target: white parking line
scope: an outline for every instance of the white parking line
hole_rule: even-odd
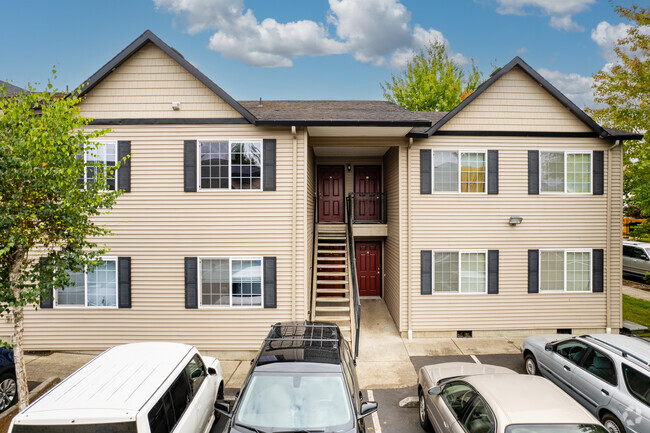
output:
[[[377,412],[374,412],[371,416],[373,423],[374,427],[374,431],[377,433],[381,433],[382,431]],[[374,401],[374,395],[372,390],[367,390],[368,400],[370,401]]]
[[[481,364],[481,363],[478,358],[474,355],[470,355],[470,356],[474,361],[475,363],[480,364]]]

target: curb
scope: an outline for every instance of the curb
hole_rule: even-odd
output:
[[[49,377],[41,383],[31,391],[29,393],[29,397],[31,403],[33,398],[42,391],[56,382],[60,382],[60,377]],[[18,411],[18,405],[14,405],[0,414],[0,421],[9,416],[14,416]]]

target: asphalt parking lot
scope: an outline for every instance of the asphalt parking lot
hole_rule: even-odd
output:
[[[416,386],[407,388],[368,390],[363,391],[365,400],[373,400],[378,402],[379,406],[377,413],[366,418],[365,424],[367,433],[423,433],[418,420],[418,408],[399,408],[399,402],[403,399],[410,396],[417,396]],[[519,373],[525,373],[522,356],[518,354],[506,354],[502,355],[452,356],[418,357],[410,358],[417,372],[422,366],[447,362],[473,362],[503,366]],[[219,433],[223,431],[225,424],[225,417],[221,417],[213,426],[210,433]],[[232,395],[234,390],[227,389],[227,394]]]

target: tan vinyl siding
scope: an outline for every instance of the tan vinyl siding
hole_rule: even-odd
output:
[[[607,150],[608,143],[598,139],[485,137],[452,137],[434,136],[427,140],[417,140],[411,150],[412,238],[411,263],[412,327],[415,331],[496,330],[579,328],[605,329],[606,293],[611,289],[613,302],[613,329],[620,327],[621,241],[620,227],[621,207],[621,153],[618,147],[613,153],[613,185],[611,257],[605,257],[605,269],[610,271],[611,284],[604,293],[552,294],[527,294],[527,250],[549,248],[606,248],[606,211],[607,195],[528,195],[527,150]],[[419,189],[420,148],[441,149],[499,149],[499,195],[434,194],[421,196]],[[499,295],[420,295],[420,250],[495,249],[500,250]],[[515,227],[508,225],[508,218],[513,215],[523,217],[523,223]],[[605,179],[606,190],[609,180]]]
[[[402,261],[400,255],[402,251],[400,247],[400,191],[401,177],[405,173],[400,170],[400,147],[393,147],[384,155],[384,188],[387,200],[387,215],[388,235],[384,243],[384,264],[383,297],[388,309],[396,324],[400,324],[400,318]]]
[[[115,344],[146,340],[161,340],[185,342],[206,350],[256,350],[271,324],[292,318],[292,297],[296,297],[296,319],[303,320],[306,309],[304,291],[296,289],[306,286],[305,226],[292,221],[292,193],[297,195],[298,219],[303,220],[306,193],[302,182],[298,182],[296,191],[292,191],[293,165],[291,128],[258,128],[246,125],[189,125],[185,126],[119,126],[107,138],[131,141],[133,155],[131,162],[132,192],[121,197],[111,213],[97,219],[112,229],[116,236],[107,239],[111,255],[132,257],[132,309],[61,309],[30,311],[26,312],[25,341],[27,350],[99,350]],[[225,139],[234,138],[277,138],[277,191],[219,191],[183,192],[183,140],[202,138]],[[277,256],[277,309],[247,308],[189,310],[184,308],[184,260],[185,256]],[[299,129],[298,144],[297,179],[305,177],[304,136]],[[297,225],[296,284],[291,281],[292,240],[292,223]]]
[[[541,87],[519,67],[516,67],[499,79],[441,128],[441,131],[456,130],[544,131],[592,132],[589,128],[549,93]]]
[[[82,113],[85,117],[98,119],[105,118],[242,118],[240,114],[220,98],[155,45],[148,43],[92,89],[80,105]],[[181,102],[181,108],[177,111],[172,110],[171,102]]]

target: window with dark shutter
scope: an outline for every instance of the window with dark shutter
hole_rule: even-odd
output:
[[[190,309],[194,309],[198,308],[198,261],[197,257],[185,257],[185,308]]]
[[[118,177],[117,187],[125,192],[131,192],[131,159],[129,156],[131,153],[131,141],[118,141],[117,156],[120,166],[117,172],[117,179]]]
[[[539,195],[539,151],[535,150],[528,150],[528,194],[533,195]]]
[[[184,140],[184,192],[197,192],[197,140]]]
[[[264,308],[277,308],[277,262],[276,257],[264,257],[263,262],[264,284]]]
[[[432,173],[431,169],[432,165],[432,157],[430,149],[420,149],[420,194],[431,194],[432,182]]]
[[[53,307],[54,294],[52,290],[49,296],[41,296],[40,299],[40,303],[39,301],[40,308],[47,309],[52,309]],[[39,260],[39,266],[42,266],[46,259],[46,257],[40,257]]]
[[[539,250],[528,250],[528,293],[539,293]]]
[[[428,295],[432,294],[432,250],[421,250],[421,295]]]
[[[488,294],[499,294],[499,250],[488,250],[488,288],[487,290]]]
[[[604,151],[593,151],[593,195],[604,195]]]
[[[276,191],[276,139],[263,139],[263,190],[266,191]]]
[[[488,194],[498,194],[499,190],[499,163],[498,165],[499,151],[497,150],[488,150],[488,182],[487,190]]]
[[[118,308],[131,308],[131,257],[118,257]]]
[[[592,252],[592,291],[595,293],[599,293],[604,292],[604,249],[593,249]]]

